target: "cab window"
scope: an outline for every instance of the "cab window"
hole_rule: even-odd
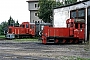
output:
[[[24,28],[26,26],[24,25],[20,25],[20,27]]]
[[[30,25],[26,24],[26,28],[29,28],[29,26]]]

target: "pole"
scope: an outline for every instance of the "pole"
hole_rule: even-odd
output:
[[[85,41],[87,41],[87,7],[86,9],[86,17],[85,21],[86,19],[85,24]]]

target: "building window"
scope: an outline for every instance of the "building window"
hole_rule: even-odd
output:
[[[77,14],[78,16],[76,17],[80,18],[85,19],[85,8],[81,8],[83,9],[79,9],[77,12]]]
[[[35,13],[35,16],[38,16],[38,13]]]
[[[81,18],[85,19],[85,8],[81,8],[83,9],[79,9],[70,11],[70,18]]]
[[[84,10],[79,10],[78,13],[78,17],[82,17],[85,16]]]
[[[26,28],[29,28],[29,26],[30,25],[26,24]]]
[[[72,11],[71,14],[71,18],[76,18],[76,11]]]
[[[39,6],[39,4],[35,4],[35,8],[38,8]]]

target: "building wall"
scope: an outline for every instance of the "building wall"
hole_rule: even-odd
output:
[[[77,0],[77,2],[81,1],[85,1],[83,0]]]
[[[38,4],[38,2],[29,2],[28,4],[28,8],[29,12],[31,10],[38,10],[39,9]],[[36,8],[35,6],[36,3]]]
[[[88,8],[86,7],[90,6],[90,1],[88,1],[88,2],[76,4],[76,5],[69,6],[65,7],[59,8],[54,9],[54,16],[53,14],[54,18],[54,22],[53,20],[54,27],[62,27],[66,27],[66,23],[62,23],[64,24],[61,26],[62,25],[57,23],[65,22],[69,17],[70,19],[70,11],[73,10],[84,8]],[[61,18],[61,22],[60,20]],[[87,5],[84,5],[85,4]]]
[[[32,0],[34,1],[29,1],[28,4],[28,9],[30,12],[30,23],[32,23],[36,21],[37,23],[38,21],[41,22],[41,20],[36,16],[37,14],[38,8],[39,10],[38,1],[34,0],[36,1]]]
[[[30,11],[31,12],[30,15],[31,19],[30,17],[30,22],[32,23],[36,21],[39,22],[37,21],[41,22],[41,20],[34,14],[38,12],[36,11],[32,11],[34,10]]]
[[[67,20],[70,16],[69,8],[67,7],[63,8],[54,9],[54,15],[53,26],[56,27],[66,27],[66,18]]]

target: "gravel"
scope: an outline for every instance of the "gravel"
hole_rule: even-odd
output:
[[[19,43],[12,40],[6,41],[8,40],[1,40],[0,43],[0,60],[76,60],[79,56],[79,58],[83,58],[88,59],[89,58],[90,60],[90,51],[87,46],[89,45],[81,44],[51,44],[45,45],[40,43],[42,42],[19,42]]]

